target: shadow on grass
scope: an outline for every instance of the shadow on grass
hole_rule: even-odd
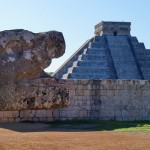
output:
[[[91,131],[149,131],[150,133],[150,121],[118,121],[108,121],[92,120],[74,120],[72,121],[55,121],[51,123],[50,124],[51,127],[55,128],[59,128],[61,127],[69,129],[79,129]],[[131,130],[128,130],[129,129]]]
[[[0,124],[0,128],[11,130],[19,132],[51,132],[55,131],[62,132],[77,132],[102,131],[143,131],[150,132],[150,121],[127,121],[123,122],[119,121],[108,121],[90,120],[74,120],[70,121],[69,120],[65,121],[55,121],[47,123],[35,123],[31,122],[21,123],[2,123]]]

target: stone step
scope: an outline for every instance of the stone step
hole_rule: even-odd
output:
[[[73,72],[74,73],[85,73],[89,74],[90,72],[91,74],[95,73],[93,74],[97,73],[98,74],[102,74],[107,75],[109,72],[109,68],[107,67],[100,67],[102,68],[98,67],[100,68],[88,67],[74,67]]]
[[[150,51],[147,51],[143,49],[134,49],[135,51],[134,50],[136,57],[139,57],[145,55],[149,55],[150,57]]]
[[[135,54],[138,55],[139,53],[139,55],[144,53],[144,49],[138,49],[134,48]]]
[[[113,59],[122,61],[122,60],[126,61],[130,60],[134,60],[132,55],[126,53],[123,55],[124,54],[119,54],[117,55],[113,54]],[[120,60],[120,58],[121,58],[124,57],[124,59]]]
[[[82,60],[83,55],[79,55],[77,61]]]
[[[116,47],[116,46],[120,47],[124,47],[129,46],[127,39],[127,37],[117,36],[108,36],[107,39],[110,47]]]
[[[144,80],[150,80],[150,76],[146,77],[144,77]]]
[[[83,54],[87,54],[87,48],[83,50]]]
[[[102,61],[107,60],[107,56],[106,55],[100,56],[102,55],[84,55],[86,54],[82,55],[82,60],[91,61]]]
[[[103,37],[101,36],[95,36],[93,42],[99,42],[103,41]]]
[[[68,79],[69,78],[69,74],[63,74],[62,79]]]
[[[100,48],[101,47],[101,43],[99,42],[90,42],[89,44],[89,48]]]
[[[100,51],[102,50],[93,51],[95,50],[91,51],[93,50],[89,51],[91,50],[87,51],[86,55],[87,53],[89,55],[93,55],[106,56],[107,55],[106,51]]]
[[[119,37],[117,38],[113,37],[109,37],[107,38],[111,53],[112,59],[113,57],[114,64],[117,74],[118,78],[121,79],[139,79],[140,77],[139,71],[131,49],[130,44],[127,38],[128,37]]]
[[[150,56],[148,54],[147,56],[143,56],[139,57],[141,56],[137,57],[139,61],[150,61]]]
[[[74,61],[72,67],[76,67],[78,65],[78,61]]]
[[[108,46],[112,48],[111,49],[115,50],[113,51],[117,50],[118,50],[118,51],[122,49],[122,48],[125,49],[126,52],[126,48],[128,51],[130,49],[129,45],[125,44],[127,45],[123,44],[122,45],[119,43],[111,43],[113,44]]]
[[[87,49],[86,54],[94,54],[97,55],[95,54],[102,55],[106,55],[106,50],[102,48],[100,49],[95,49],[97,50],[93,49]]]
[[[131,52],[130,53],[128,49],[125,49],[125,51],[117,49],[118,50],[111,49],[112,56],[114,57],[118,57],[120,59],[121,58],[125,59],[129,59],[133,58],[133,56]]]
[[[132,45],[134,49],[143,49],[144,51],[145,47],[144,43],[138,43],[132,42]]]
[[[142,49],[145,49],[145,47],[144,43],[139,43],[138,47]]]
[[[69,74],[69,79],[108,79],[111,77],[109,75],[105,75],[93,74],[83,74],[71,73],[73,74]]]
[[[150,75],[144,75],[144,79],[146,80],[150,80]]]
[[[142,68],[143,73],[148,74],[150,74],[150,68]]]
[[[94,36],[93,42],[97,42],[100,43],[100,47],[106,47],[106,42],[104,37],[102,36],[96,36],[95,38]]]
[[[102,51],[105,51],[107,49],[104,47],[101,47],[97,48],[87,48],[94,51],[100,51],[98,50]]]
[[[86,48],[88,49],[84,49],[83,54],[96,55],[106,55],[106,50],[103,48],[95,48],[97,49],[93,48]]]
[[[90,67],[103,67],[101,66],[106,67],[110,66],[109,65],[107,61],[96,61],[98,62],[94,61],[89,61],[91,62],[87,61],[78,61],[77,66]]]
[[[145,54],[145,53],[141,54],[137,54],[137,58],[139,58],[140,60],[140,58],[144,59],[145,58],[149,58],[150,60],[150,53]]]
[[[68,69],[67,74],[72,73],[73,73],[73,71],[75,67],[74,66],[69,68]]]
[[[99,52],[93,51],[89,51],[85,54],[92,55],[93,55],[106,56],[107,54],[107,52],[103,51]]]
[[[115,65],[120,66],[122,69],[121,65],[122,66],[124,67],[130,64],[131,68],[134,64],[135,66],[135,60],[133,59],[120,59],[119,57],[116,59],[114,59]],[[128,67],[129,67],[130,66],[128,66]]]
[[[147,53],[139,54],[140,53],[136,54],[136,55],[138,59],[148,57],[146,58],[150,58],[150,53],[145,54]]]
[[[150,60],[148,61],[139,61],[140,66],[143,67],[150,67]]]
[[[130,37],[131,42],[139,43],[138,42],[138,41],[137,37]]]

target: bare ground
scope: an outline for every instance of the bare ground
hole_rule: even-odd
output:
[[[7,123],[5,124],[0,124],[0,150],[150,150],[150,133],[142,132],[126,132],[100,131],[85,131],[77,130],[55,129],[51,129],[49,125],[48,124],[36,123]]]

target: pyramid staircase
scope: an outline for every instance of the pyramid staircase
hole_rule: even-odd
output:
[[[96,26],[96,36],[90,39],[83,44],[65,63],[54,73],[54,77],[61,79],[130,79],[139,79],[150,80],[150,50],[145,49],[145,47],[143,43],[138,42],[137,38],[130,35],[130,31],[129,27],[130,23],[120,22],[103,22],[107,24],[102,24]],[[118,35],[113,34],[115,29],[116,31],[116,26],[118,26]],[[99,35],[101,30],[103,31],[102,35]],[[113,26],[115,28],[113,31]],[[112,30],[112,33],[109,32]],[[106,30],[108,27],[108,31]]]
[[[145,49],[144,43],[141,43],[137,41],[139,40],[135,37],[131,37],[130,40],[130,42],[133,48],[135,55],[136,60],[137,58],[138,65],[141,70],[143,79],[148,80],[150,80],[150,49]]]
[[[111,61],[109,55],[107,47],[106,49],[106,44],[103,37],[95,37],[93,41],[88,43],[88,48],[85,48],[82,54],[78,56],[77,60],[73,62],[73,65],[69,68],[68,69],[67,73],[62,76],[63,79],[106,79],[115,78],[115,75],[112,68]]]

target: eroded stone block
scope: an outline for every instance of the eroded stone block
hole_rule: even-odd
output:
[[[46,32],[42,33],[33,33],[26,30],[21,29],[17,30],[9,30],[0,32],[0,68],[1,72],[0,73],[0,110],[9,110],[46,109],[66,107],[68,104],[68,90],[63,80],[57,80],[48,76],[43,70],[50,65],[52,59],[57,58],[63,55],[65,51],[65,42],[62,33],[55,31]],[[9,116],[9,111],[5,114]]]

